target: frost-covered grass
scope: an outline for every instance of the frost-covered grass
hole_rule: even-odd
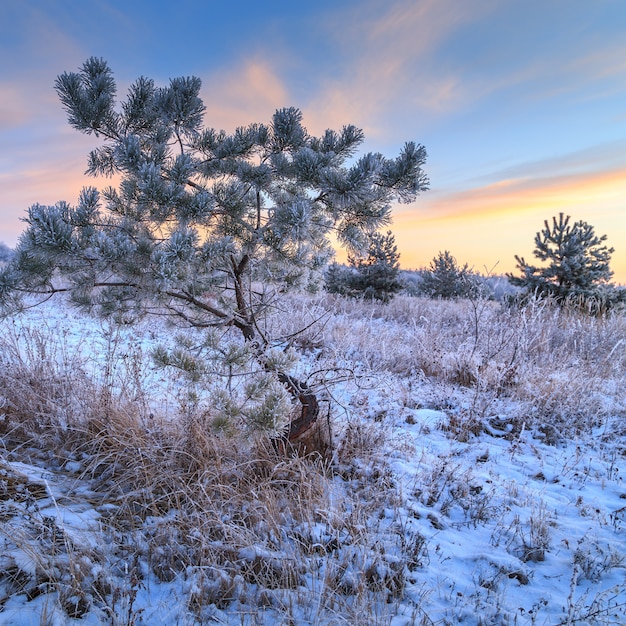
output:
[[[520,311],[485,301],[442,302],[400,297],[384,306],[321,296],[293,296],[269,315],[266,330],[302,355],[294,370],[316,390],[333,423],[333,456],[327,459],[286,455],[261,434],[216,430],[212,415],[211,385],[190,384],[175,372],[156,368],[149,356],[156,344],[175,345],[176,333],[155,320],[119,328],[78,315],[52,302],[1,322],[0,387],[2,449],[0,453],[0,624],[383,624],[626,624],[626,317],[592,318],[535,303]]]

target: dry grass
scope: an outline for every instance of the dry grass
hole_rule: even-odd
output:
[[[1,603],[13,594],[26,593],[30,599],[54,591],[63,614],[76,618],[94,610],[112,624],[142,623],[140,611],[135,608],[137,596],[150,578],[163,584],[183,580],[188,591],[184,609],[187,619],[206,622],[216,609],[270,612],[286,623],[295,609],[311,611],[311,597],[316,598],[312,623],[387,623],[388,600],[400,597],[406,572],[401,557],[388,562],[377,549],[382,536],[399,548],[404,540],[387,522],[377,521],[379,511],[394,505],[397,495],[375,447],[385,439],[382,429],[375,425],[356,428],[338,442],[333,466],[316,455],[305,457],[288,454],[264,435],[246,440],[213,434],[198,414],[162,419],[145,412],[144,404],[130,401],[127,393],[99,387],[86,374],[77,355],[54,351],[43,335],[34,332],[24,336],[5,336],[0,376],[3,416],[0,423],[6,466],[5,484],[15,483],[11,462],[26,461],[47,467],[50,483],[75,483],[59,505],[72,506],[72,497],[87,499],[100,516],[96,546],[86,549],[71,541],[61,522],[40,512],[54,504],[49,491],[23,479],[32,511],[7,509],[3,535],[10,551],[32,555],[33,566],[8,559],[0,569]],[[15,494],[4,493],[0,500],[12,503]],[[8,532],[13,523],[21,527],[20,533]],[[329,560],[320,567],[320,554]],[[56,537],[53,551],[48,537]]]
[[[336,408],[334,460],[284,454],[263,434],[246,439],[216,435],[205,423],[202,412],[182,411],[180,415],[152,415],[139,373],[128,388],[115,388],[107,374],[94,380],[81,356],[42,333],[18,330],[4,335],[0,349],[0,386],[3,483],[35,500],[26,523],[19,506],[10,516],[6,507],[0,511],[4,526],[21,523],[20,532],[12,532],[12,549],[33,555],[29,565],[6,559],[0,563],[0,605],[11,594],[26,593],[33,597],[53,591],[64,614],[75,618],[94,611],[111,624],[142,624],[136,597],[150,580],[162,585],[181,580],[186,591],[181,623],[210,622],[222,609],[241,616],[241,623],[294,623],[298,614],[313,624],[388,624],[415,571],[429,562],[429,549],[423,536],[403,528],[400,491],[381,452],[389,447],[384,413],[367,407],[369,386],[384,385],[386,375],[403,379],[405,406],[441,408],[443,402],[456,407],[439,426],[456,439],[467,441],[487,428],[512,438],[523,429],[533,429],[549,443],[589,431],[609,415],[626,415],[615,391],[626,383],[626,318],[617,314],[598,319],[534,302],[521,310],[486,301],[440,302],[399,296],[388,306],[323,296],[294,298],[267,318],[267,330],[309,355],[300,366],[303,377]],[[498,515],[487,493],[474,490],[472,472],[460,471],[448,458],[419,474],[415,497],[430,510],[430,524],[436,528],[452,506],[460,507],[473,527]],[[88,549],[80,544],[56,521],[40,511],[50,504],[50,490],[37,493],[36,483],[23,481],[10,469],[12,461],[24,461],[50,467],[51,481],[76,483],[64,496],[88,499],[99,514],[99,533]],[[541,561],[551,544],[550,517],[539,504],[527,519],[518,520],[509,533],[522,561]],[[614,567],[612,554],[581,554],[575,567],[589,578],[601,567]],[[410,624],[431,623],[415,603]],[[498,406],[504,400],[518,407],[514,415],[500,416]],[[350,419],[354,407],[373,420]]]
[[[417,387],[426,380],[430,385],[432,398],[425,403],[437,404],[437,386],[443,396],[458,395],[459,390],[471,399],[471,407],[462,415],[452,416],[451,430],[461,431],[465,423],[469,434],[484,427],[490,418],[497,415],[497,401],[502,398],[519,404],[519,418],[513,427],[557,429],[559,436],[572,437],[601,424],[607,415],[626,415],[626,403],[619,403],[619,389],[626,387],[626,316],[618,312],[601,317],[588,316],[575,309],[562,309],[544,301],[532,302],[523,308],[508,307],[486,300],[448,302],[398,296],[388,305],[342,299],[325,295],[312,299],[297,298],[288,303],[284,311],[278,311],[271,320],[273,332],[287,336],[318,318],[321,322],[294,339],[301,348],[316,350],[318,355],[316,365],[322,374],[340,372],[348,363],[352,374],[364,380],[369,376],[379,377],[386,372],[414,382]]]

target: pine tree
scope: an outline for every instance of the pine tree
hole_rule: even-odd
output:
[[[388,302],[403,287],[398,278],[399,274],[399,256],[394,236],[390,230],[386,234],[374,233],[370,236],[366,255],[362,257],[352,255],[348,257],[349,264],[356,270],[356,290],[366,299]]]
[[[333,262],[328,267],[324,276],[325,282],[324,287],[327,292],[337,294],[343,296],[355,296],[356,294],[354,287],[358,279],[356,275],[356,270],[352,267]]]
[[[390,230],[385,234],[375,232],[370,235],[366,254],[362,256],[354,254],[348,256],[348,266],[344,266],[334,263],[329,266],[325,276],[325,287],[328,292],[353,297],[362,297],[368,300],[377,300],[383,302],[387,302],[393,298],[394,294],[402,289],[402,284],[399,280],[399,256],[394,236]]]
[[[446,250],[437,254],[431,261],[427,270],[423,272],[420,292],[432,298],[450,299],[470,296],[476,294],[479,290],[478,279],[471,271],[467,263],[460,267],[457,260],[450,252]]]
[[[398,157],[389,160],[376,152],[356,156],[365,135],[352,124],[312,137],[303,125],[301,111],[295,108],[278,109],[269,124],[256,123],[237,128],[232,134],[203,127],[204,105],[200,97],[201,81],[195,77],[174,78],[163,88],[144,76],[131,85],[125,100],[116,106],[116,82],[105,60],[90,57],[79,71],[58,76],[55,87],[72,127],[102,141],[89,155],[87,174],[122,177],[118,188],[108,187],[101,192],[92,187],[84,188],[75,207],[61,201],[53,206],[33,205],[25,218],[27,227],[20,239],[12,262],[0,273],[0,299],[6,303],[20,291],[44,298],[66,291],[76,305],[88,310],[127,319],[152,312],[167,313],[195,327],[234,327],[266,370],[270,367],[266,354],[273,343],[257,323],[271,301],[289,287],[314,283],[332,253],[329,237],[332,233],[351,253],[367,246],[367,234],[389,222],[392,201],[411,202],[429,184],[422,169],[427,155],[423,146],[407,141]],[[279,369],[274,377],[303,403],[303,417],[317,413],[316,402],[304,385]]]
[[[546,264],[540,267],[528,264],[523,257],[515,256],[521,276],[507,275],[512,284],[523,288],[525,295],[536,294],[540,296],[551,296],[561,304],[576,298],[584,300],[605,295],[603,290],[608,284],[612,276],[609,264],[614,249],[603,245],[608,236],[597,236],[592,226],[581,220],[570,225],[570,217],[560,213],[558,219],[553,216],[551,227],[546,219],[543,230],[536,232],[534,256]]]

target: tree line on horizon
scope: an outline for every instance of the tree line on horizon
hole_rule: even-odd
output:
[[[348,254],[347,264],[329,263],[324,272],[324,287],[328,292],[346,296],[388,302],[397,293],[443,299],[468,298],[478,296],[523,301],[529,297],[550,298],[562,305],[575,300],[582,303],[597,299],[610,306],[625,302],[624,289],[611,284],[612,273],[609,263],[614,249],[605,245],[606,235],[597,236],[592,226],[583,221],[570,223],[571,217],[562,213],[552,219],[552,226],[546,219],[543,229],[536,233],[534,255],[545,263],[541,266],[530,265],[523,257],[515,256],[520,274],[486,275],[476,271],[466,263],[461,265],[448,250],[440,251],[431,261],[429,266],[415,270],[400,269],[400,257],[392,230],[385,233],[375,232],[368,235],[366,254]],[[15,251],[0,241],[0,262],[9,263]]]
[[[571,224],[571,217],[561,212],[558,217],[553,217],[551,225],[546,219],[543,229],[536,233],[534,255],[543,264],[533,266],[520,256],[515,256],[519,274],[507,273],[503,277],[485,276],[469,267],[467,263],[461,265],[448,250],[440,251],[431,261],[428,267],[418,270],[399,270],[399,256],[392,232],[372,237],[366,257],[348,257],[347,265],[331,264],[326,273],[326,289],[332,293],[387,301],[400,291],[410,294],[445,299],[481,297],[495,297],[494,282],[499,282],[500,296],[505,296],[509,302],[516,301],[523,303],[530,298],[547,298],[562,306],[575,303],[581,308],[606,310],[626,301],[626,290],[611,284],[610,258],[615,249],[606,246],[607,235],[598,236],[592,226],[581,220]],[[502,289],[502,277],[510,285],[510,289]]]

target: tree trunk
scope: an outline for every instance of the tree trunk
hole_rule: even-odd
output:
[[[306,383],[302,382],[283,372],[277,372],[278,379],[300,404],[300,411],[299,416],[293,419],[285,436],[288,442],[295,443],[317,422],[319,414],[319,405],[316,395],[311,391]],[[234,324],[241,330],[245,340],[251,344],[256,344],[257,359],[266,368],[263,352],[256,339],[254,317],[249,310],[245,298],[242,277],[249,263],[249,256],[245,254],[239,263],[231,256],[231,265],[233,272],[236,299],[239,318]]]
[[[310,391],[306,383],[299,381],[284,373],[278,372],[278,379],[300,403],[301,406],[300,415],[291,421],[287,437],[291,442],[296,440],[315,424],[319,416],[319,404],[316,395]]]

